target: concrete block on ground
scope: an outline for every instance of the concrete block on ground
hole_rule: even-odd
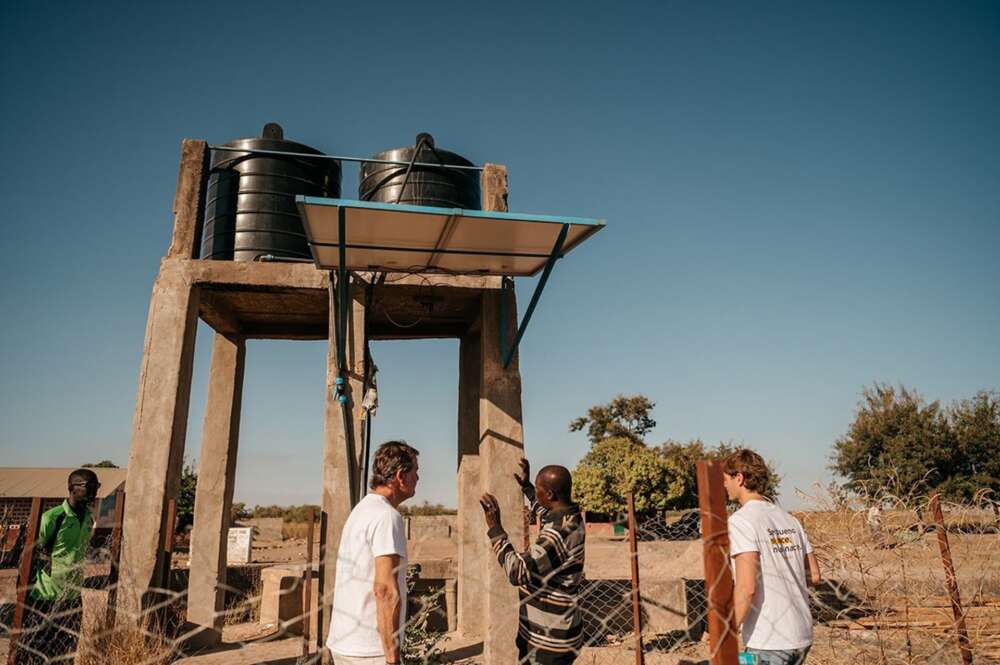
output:
[[[253,540],[252,527],[233,527],[228,530],[227,551],[227,563],[232,564],[245,564],[251,562],[251,556]]]
[[[303,573],[301,567],[283,566],[274,566],[261,570],[262,589],[260,613],[260,624],[265,625],[278,625],[281,632],[301,635],[302,631],[303,587],[302,581]]]

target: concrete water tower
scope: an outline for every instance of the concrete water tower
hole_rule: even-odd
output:
[[[457,466],[459,541],[458,570],[458,623],[463,634],[483,636],[485,663],[513,663],[518,597],[490,553],[478,497],[488,491],[499,499],[512,543],[523,541],[522,495],[509,476],[524,453],[518,345],[555,261],[603,226],[596,220],[511,214],[507,210],[507,171],[500,165],[477,166],[443,158],[427,163],[427,146],[418,142],[409,153],[385,153],[371,160],[325,157],[305,146],[282,151],[283,137],[266,128],[260,142],[210,146],[204,141],[184,139],[174,205],[173,236],[152,290],[132,433],[117,616],[136,618],[160,597],[168,561],[164,546],[168,499],[177,496],[183,461],[197,323],[200,319],[213,329],[212,354],[197,491],[188,594],[188,618],[202,644],[218,641],[222,625],[226,577],[226,538],[236,470],[246,339],[328,339],[322,503],[325,532],[321,535],[319,644],[323,643],[335,579],[335,562],[342,524],[365,488],[365,429],[359,408],[371,375],[366,353],[368,340],[448,338],[460,339]],[[246,179],[270,159],[290,159],[303,168],[314,189],[293,199],[305,231],[299,248],[308,247],[309,262],[296,261],[298,249],[286,243],[273,252],[254,246],[267,230],[246,223],[247,211],[220,209],[220,196],[251,194]],[[388,202],[399,200],[450,169],[480,186],[482,210]],[[363,161],[363,189],[378,177],[397,189],[374,191],[364,201],[339,199],[340,161]],[[542,274],[520,326],[512,277]],[[203,246],[223,256],[259,260],[212,260],[200,257]],[[429,283],[435,292],[433,309],[425,303]],[[393,321],[419,321],[403,329]],[[222,240],[230,225],[234,241]],[[383,177],[385,165],[399,170]]]

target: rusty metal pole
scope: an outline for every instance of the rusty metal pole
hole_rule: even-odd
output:
[[[631,592],[633,615],[633,626],[636,638],[635,649],[635,665],[645,665],[642,635],[641,600],[639,585],[639,576],[634,497],[630,491],[627,502],[628,512],[629,540],[631,571]]]
[[[16,590],[16,602],[13,620],[10,630],[10,635],[7,661],[8,665],[15,665],[18,639],[23,623],[28,591],[31,582],[30,577],[35,546],[42,513],[41,509],[42,499],[38,497],[33,497],[27,531],[19,562]]]
[[[735,624],[734,605],[734,587],[729,558],[730,545],[728,536],[726,498],[721,467],[717,461],[701,460],[696,463],[706,588],[708,597],[708,630],[712,665],[737,665],[738,655],[737,628]]]
[[[111,536],[110,551],[109,555],[110,565],[108,580],[108,604],[106,614],[106,623],[109,628],[113,628],[116,621],[117,586],[118,582],[123,524],[125,493],[121,488],[115,492],[115,509],[114,524]]]
[[[310,640],[310,626],[312,615],[312,602],[311,593],[313,537],[315,517],[315,508],[311,506],[308,510],[307,521],[306,564],[303,574],[303,607],[302,612],[303,620],[302,633],[303,637],[302,648],[302,656],[306,658],[309,654]]]
[[[939,493],[935,493],[930,499],[930,507],[934,516],[940,552],[945,574],[945,579],[950,598],[955,624],[958,645],[964,665],[970,665],[974,662],[967,630],[964,611],[962,606],[948,538],[941,509]]]

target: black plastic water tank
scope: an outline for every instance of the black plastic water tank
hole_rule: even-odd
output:
[[[337,160],[214,150],[207,188],[201,259],[251,261],[268,254],[278,257],[311,258],[295,199],[296,195],[339,197],[341,190],[341,164]],[[224,145],[237,148],[323,155],[318,150],[299,143],[284,140],[282,127],[274,123],[265,125],[262,137],[234,140]]]
[[[407,178],[408,164],[390,164],[365,162],[361,165],[359,191],[359,199],[387,203],[394,203],[477,210],[481,208],[479,171],[414,165]],[[415,161],[434,164],[472,166],[471,162],[457,154],[436,148],[430,134],[419,134],[414,146],[387,150],[376,155],[374,159],[387,160],[410,163],[417,156]]]

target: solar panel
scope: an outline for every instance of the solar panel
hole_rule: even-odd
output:
[[[341,267],[341,250],[346,270],[376,270],[519,276],[531,276],[543,269],[555,250],[561,231],[567,230],[558,256],[562,256],[604,227],[603,220],[391,204],[362,201],[298,196],[297,202],[316,267],[329,270]],[[344,228],[344,241],[341,249],[340,226]]]

